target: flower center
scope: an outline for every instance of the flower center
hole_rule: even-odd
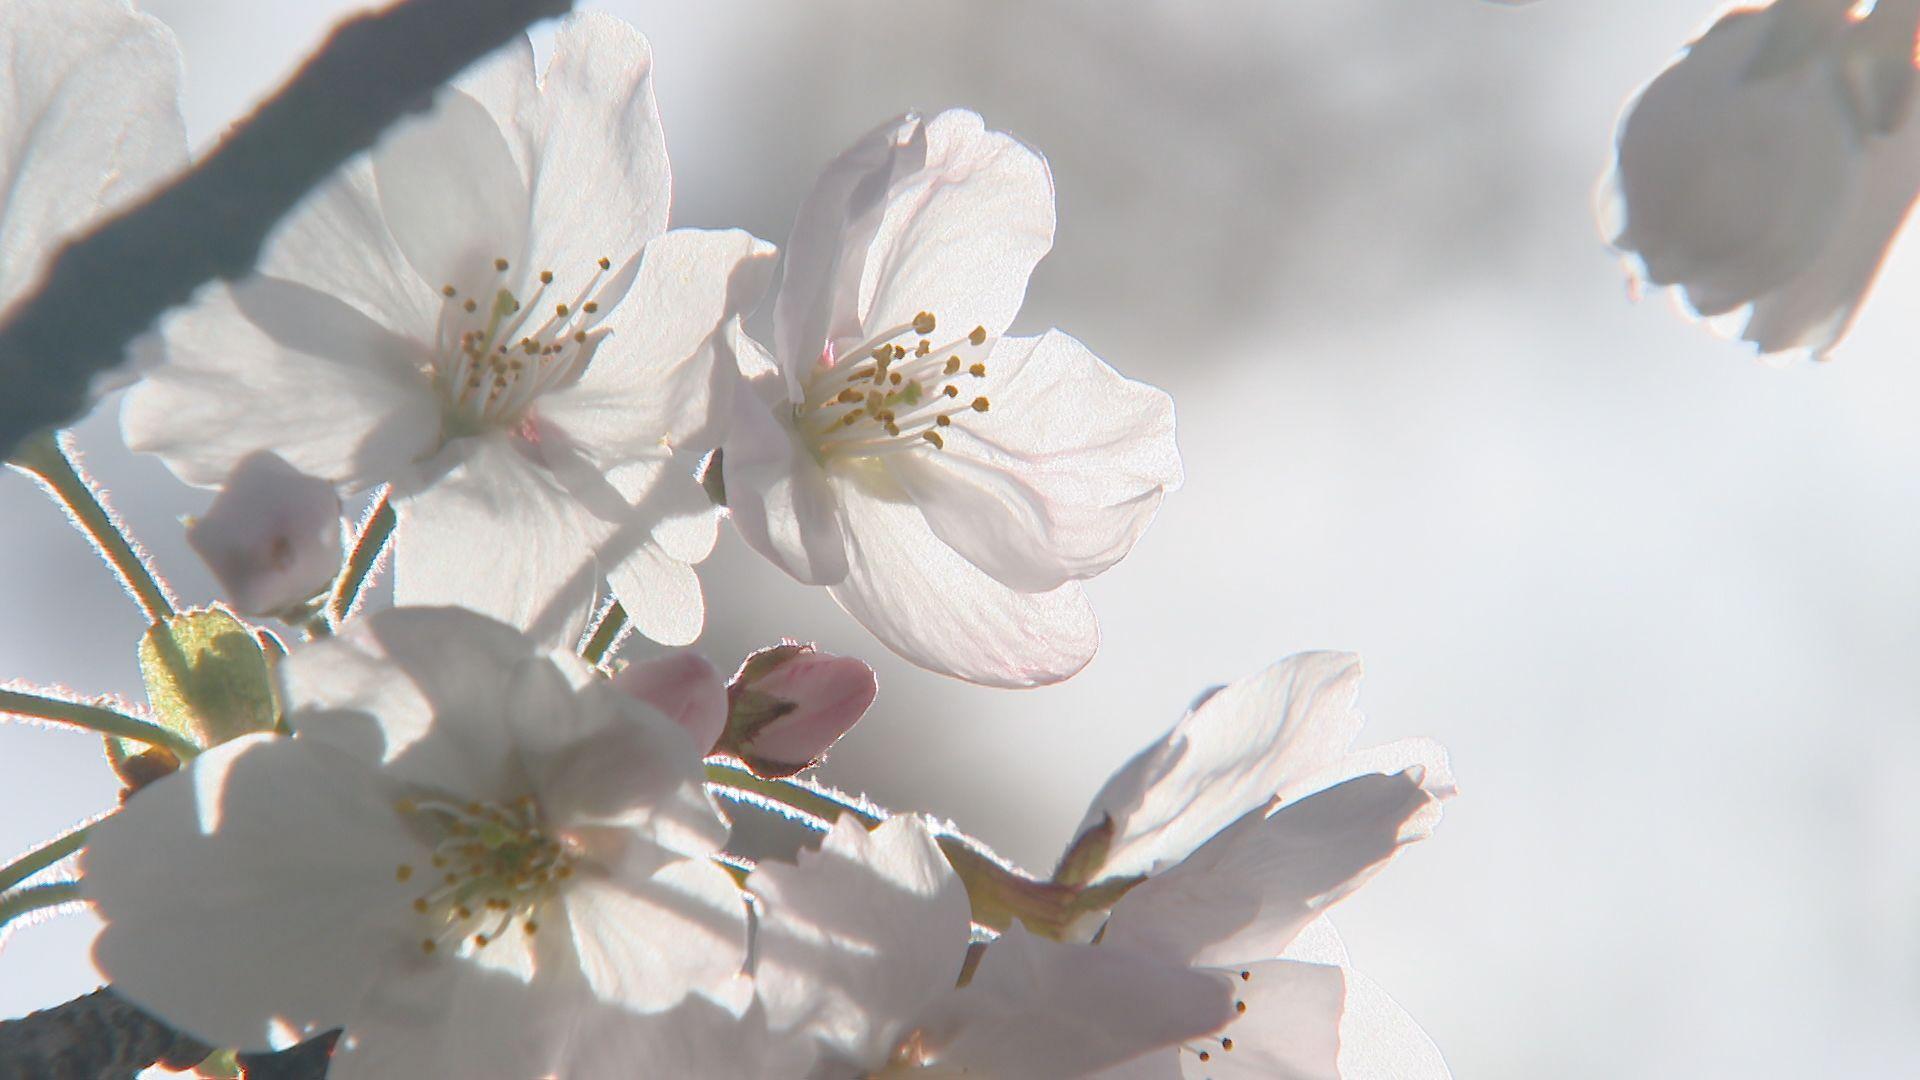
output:
[[[989,411],[989,398],[961,388],[988,375],[985,360],[990,344],[986,329],[978,326],[964,336],[937,346],[932,339],[938,321],[932,313],[922,312],[911,323],[889,329],[846,352],[846,359],[836,363],[830,349],[807,386],[806,400],[794,406],[794,419],[823,463],[837,457],[870,457],[925,448],[942,449],[945,443],[944,431],[958,414]]]
[[[530,795],[506,805],[472,802],[462,805],[429,797],[399,800],[395,809],[437,839],[425,869],[431,886],[411,903],[426,924],[419,948],[431,955],[445,942],[457,949],[468,938],[476,949],[489,945],[519,921],[527,935],[538,931],[535,915],[543,902],[558,892],[573,874],[574,856],[565,844],[544,832],[536,800]],[[419,868],[409,863],[398,866],[395,877],[402,882],[413,880]]]
[[[454,434],[472,434],[486,428],[515,427],[524,419],[528,406],[541,392],[576,379],[607,332],[597,328],[606,308],[620,298],[596,293],[614,264],[603,256],[570,302],[548,304],[547,291],[556,279],[553,270],[542,270],[524,301],[511,286],[507,258],[494,259],[492,280],[476,295],[464,295],[450,283],[441,289],[443,299],[430,375],[443,397],[447,419]]]

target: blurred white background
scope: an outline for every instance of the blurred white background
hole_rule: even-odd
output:
[[[1195,692],[1307,647],[1362,651],[1371,741],[1428,733],[1451,745],[1463,791],[1438,831],[1336,913],[1355,959],[1427,1026],[1461,1078],[1920,1076],[1920,833],[1911,792],[1920,749],[1920,366],[1913,357],[1920,248],[1902,247],[1836,362],[1774,370],[1677,317],[1663,296],[1635,304],[1593,224],[1592,199],[1621,105],[1715,10],[1710,0],[1551,1],[1517,10],[1466,0],[1142,0],[820,0],[653,4],[607,3],[653,36],[681,224],[742,225],[776,241],[819,166],[861,130],[906,107],[972,106],[1049,154],[1059,188],[1060,243],[1035,277],[1022,328],[1065,327],[1122,370],[1174,393],[1189,479],[1131,558],[1092,585],[1106,640],[1095,664],[1063,687],[1020,693],[970,689],[897,664],[822,595],[794,585],[729,536],[705,570],[714,615],[705,648],[722,667],[782,633],[868,656],[882,671],[881,703],[830,762],[829,778],[895,806],[948,814],[1027,866],[1046,869],[1109,770],[1171,723]],[[141,622],[75,533],[23,477],[0,475],[0,677],[139,696],[133,653]],[[347,3],[309,0],[149,0],[185,49],[187,123],[202,144],[278,78]],[[0,853],[10,854],[111,805],[116,787],[89,737],[0,726]],[[80,428],[90,462],[185,598],[213,597],[176,521],[206,500],[121,448],[111,408]],[[74,914],[13,934],[0,955],[0,1018],[90,991],[89,917]]]

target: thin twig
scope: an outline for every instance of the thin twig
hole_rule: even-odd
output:
[[[362,590],[380,561],[397,523],[397,515],[390,502],[389,493],[382,492],[375,506],[362,523],[346,567],[327,606],[326,616],[336,625],[350,615],[358,602]]]
[[[173,600],[101,493],[73,460],[69,435],[44,432],[22,444],[12,464],[36,477],[49,494],[66,509],[72,522],[91,542],[142,610],[149,623],[160,623],[174,613]]]
[[[0,689],[0,713],[28,717],[166,748],[183,760],[190,760],[204,749],[189,738],[164,726],[103,707],[20,690]]]
[[[582,650],[582,656],[588,663],[598,666],[603,663],[606,657],[625,632],[629,625],[629,618],[618,600],[613,600],[603,609],[589,639]]]
[[[88,834],[88,827],[81,827],[29,851],[0,869],[0,893],[54,865],[84,847]]]
[[[16,302],[0,329],[0,428],[0,451],[9,451],[33,432],[68,423],[83,411],[91,376],[120,363],[129,343],[209,280],[240,278],[253,267],[268,231],[311,189],[406,113],[426,107],[435,89],[537,20],[567,12],[572,0],[406,0],[343,22],[281,89],[232,130],[213,151],[145,199],[103,222],[62,249],[35,290]]]

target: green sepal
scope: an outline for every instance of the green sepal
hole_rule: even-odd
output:
[[[225,609],[218,606],[181,613],[151,627],[140,643],[139,658],[152,720],[209,747],[255,732],[276,730],[280,713],[267,657],[254,630]]]

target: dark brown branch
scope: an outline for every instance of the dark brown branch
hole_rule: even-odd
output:
[[[12,1080],[131,1080],[143,1069],[156,1065],[182,1071],[202,1061],[214,1048],[177,1031],[115,994],[110,987],[103,987],[90,994],[15,1021],[0,1021],[0,1076]],[[338,1031],[327,1032],[281,1052],[238,1055],[244,1080],[324,1080]]]
[[[130,341],[214,278],[235,279],[252,269],[266,233],[312,188],[404,114],[425,107],[435,89],[535,21],[569,11],[573,0],[406,0],[342,23],[282,88],[228,134],[210,154],[137,205],[123,211],[64,247],[37,288],[8,309],[0,333],[0,454],[8,455],[25,437],[45,427],[68,424],[83,410],[90,376],[120,362]]]

